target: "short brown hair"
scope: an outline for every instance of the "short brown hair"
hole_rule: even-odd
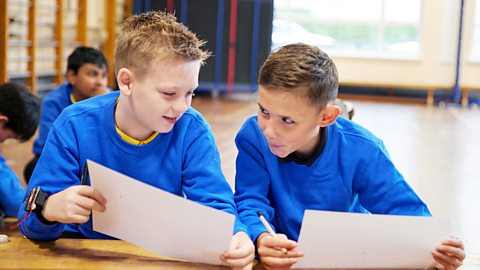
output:
[[[277,89],[287,91],[297,90],[302,90],[300,93],[310,101],[314,105],[318,105],[320,110],[329,102],[336,98],[338,91],[338,73],[335,65],[328,55],[316,47],[300,43],[284,45],[270,54],[262,66],[259,73],[258,84],[269,89]]]
[[[197,38],[195,34],[182,24],[176,21],[175,15],[159,11],[151,11],[142,14],[131,16],[126,19],[118,36],[115,52],[115,70],[117,74],[120,68],[127,68],[132,69],[137,76],[141,76],[147,73],[150,67],[154,62],[168,57],[177,56],[190,60],[201,60],[202,62],[211,54],[201,48],[206,42]]]

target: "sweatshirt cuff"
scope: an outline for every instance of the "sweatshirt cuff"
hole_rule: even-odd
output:
[[[250,231],[249,231],[247,226],[241,222],[239,218],[237,217],[236,217],[234,225],[234,234],[235,234],[241,231],[245,232],[251,239],[251,236]]]
[[[38,240],[51,240],[58,239],[61,235],[64,229],[65,224],[57,222],[49,222],[48,224],[41,221],[38,213],[34,212],[25,220],[23,224],[20,225],[22,233],[28,238]]]
[[[256,243],[256,241],[259,235],[263,233],[268,232],[264,226],[263,227],[263,223],[262,225],[256,226],[251,226],[250,228],[250,232],[251,238],[254,243]]]

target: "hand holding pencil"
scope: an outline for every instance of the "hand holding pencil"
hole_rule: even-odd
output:
[[[258,211],[257,214],[262,223],[266,227],[267,232],[260,234],[257,239],[257,247],[258,253],[262,262],[266,267],[266,269],[278,267],[290,267],[297,262],[298,258],[303,257],[303,252],[299,251],[297,247],[297,243],[293,240],[289,240],[286,235],[282,234],[275,233],[263,215]]]

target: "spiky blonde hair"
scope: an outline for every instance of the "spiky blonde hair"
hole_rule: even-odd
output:
[[[122,68],[127,68],[133,71],[137,77],[141,77],[146,74],[151,66],[158,61],[168,57],[182,57],[189,60],[201,60],[202,64],[211,54],[201,48],[206,42],[197,38],[195,34],[182,24],[176,21],[175,15],[159,11],[151,11],[142,14],[131,16],[126,19],[118,36],[115,52],[115,72],[117,73]]]

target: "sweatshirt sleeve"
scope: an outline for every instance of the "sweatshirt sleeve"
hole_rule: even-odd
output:
[[[270,205],[268,197],[270,186],[270,178],[265,166],[263,153],[260,142],[263,140],[263,136],[255,126],[253,121],[247,121],[237,135],[235,141],[238,151],[236,162],[235,195],[235,200],[241,220],[247,225],[250,231],[253,241],[256,241],[259,235],[267,231],[257,215],[257,211],[260,211],[271,225],[275,231],[275,227],[270,223],[274,215],[274,210]]]
[[[26,190],[21,186],[20,181],[13,171],[8,167],[2,157],[0,157],[0,206],[4,211],[7,217],[8,216],[16,217]]]
[[[67,143],[66,137],[75,140],[73,134],[62,136],[61,131],[71,133],[72,128],[63,126],[59,127],[54,125],[54,126],[47,139],[46,145],[38,162],[27,188],[27,195],[35,186],[40,186],[43,191],[51,195],[63,190],[71,186],[79,184],[80,166],[76,158],[77,150],[74,142]],[[65,224],[56,222],[47,224],[40,220],[37,213],[33,211],[32,215],[25,219],[19,226],[21,232],[28,238],[38,240],[53,240],[59,238],[63,232]],[[19,220],[28,214],[25,210],[25,196],[18,215]]]
[[[42,103],[42,109],[40,121],[39,126],[39,131],[38,136],[34,143],[33,148],[33,153],[37,155],[41,154],[46,142],[47,137],[51,129],[54,122],[60,114],[64,108],[62,108],[58,102],[47,96]],[[52,91],[58,91],[57,89]]]
[[[183,185],[182,189],[186,197],[191,200],[232,214],[236,217],[235,221],[234,232],[244,231],[249,235],[247,227],[240,221],[234,201],[232,191],[222,172],[220,158],[211,129],[207,125],[197,121],[188,128],[190,134],[186,140],[184,152],[184,163],[182,167]]]
[[[430,216],[431,214],[427,206],[419,197],[396,168],[382,142],[380,140],[377,145],[377,149],[373,151],[371,157],[364,161],[364,167],[357,177],[356,186],[360,203],[364,207],[370,212],[376,214],[410,215],[415,216]]]

